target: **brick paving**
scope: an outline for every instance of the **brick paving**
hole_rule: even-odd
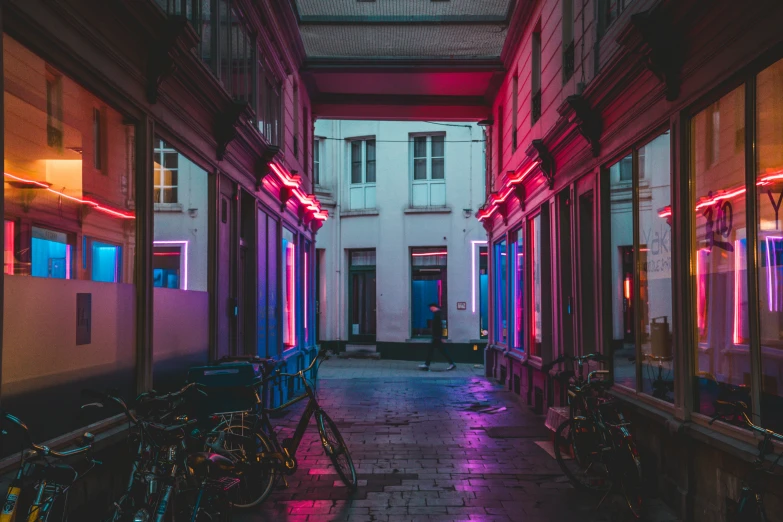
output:
[[[596,509],[597,500],[574,490],[561,473],[555,460],[544,448],[549,434],[543,427],[544,419],[520,404],[510,392],[484,378],[482,369],[461,364],[456,371],[445,373],[418,371],[414,362],[331,359],[322,365],[319,378],[319,402],[337,423],[351,451],[359,479],[359,489],[352,493],[342,486],[329,460],[325,457],[313,422],[298,452],[299,470],[289,478],[289,488],[276,490],[264,504],[255,510],[234,515],[237,522],[350,521],[394,522],[401,521],[612,521],[633,520],[619,497]],[[663,522],[676,521],[655,501],[645,519]],[[302,410],[296,409],[276,423],[283,432],[292,430]]]

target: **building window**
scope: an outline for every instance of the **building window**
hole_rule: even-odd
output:
[[[276,146],[281,146],[281,101],[279,84],[272,74],[266,70],[263,64],[259,61],[257,65],[258,69],[258,85],[256,97],[256,110],[259,130],[271,145]]]
[[[351,210],[366,209],[372,209],[376,207],[376,142],[375,139],[350,140],[351,169],[350,176],[350,206]]]
[[[445,135],[413,136],[410,143],[411,148],[410,152],[412,177],[412,207],[441,207],[446,205],[445,164]]]
[[[672,289],[671,266],[672,233],[671,228],[670,135],[667,131],[614,164],[605,173],[610,204],[609,249],[611,256],[612,355],[614,362],[614,379],[616,383],[669,402],[674,402],[674,361],[672,351]]]
[[[574,23],[573,0],[563,0],[562,8],[562,54],[563,62],[562,66],[563,74],[563,82],[564,84],[573,76],[575,64],[575,57],[574,53],[575,49],[574,40]]]
[[[91,278],[93,281],[114,283],[120,282],[121,278],[120,269],[121,271],[122,250],[120,246],[106,243],[94,240],[90,240],[91,245],[90,250],[90,266]]]
[[[412,248],[411,253],[412,295],[411,308],[411,319],[412,337],[430,337],[432,330],[432,313],[429,309],[430,304],[436,304],[440,305],[443,322],[444,337],[447,337],[448,302],[447,295],[447,247],[437,247],[435,248]]]
[[[479,248],[479,267],[478,271],[479,283],[479,303],[480,339],[487,339],[489,326],[488,324],[489,312],[489,306],[488,299],[489,293],[488,288],[489,284],[488,261],[488,247],[483,246]]]
[[[293,232],[283,227],[281,254],[282,252],[282,274],[283,300],[282,304],[283,316],[283,341],[286,349],[296,346],[297,334],[296,336],[297,322],[297,292],[296,245]]]
[[[503,106],[499,105],[497,112],[497,124],[496,122],[497,130],[497,175],[500,179],[503,173],[503,155],[504,145],[503,141],[504,135],[504,119]]]
[[[530,300],[531,304],[530,311],[530,355],[534,357],[542,357],[542,347],[544,335],[544,316],[545,306],[543,302],[543,272],[545,268],[541,260],[546,258],[541,254],[544,243],[543,239],[542,214],[540,213],[528,221],[528,230],[531,259],[530,268],[530,285],[531,291]]]
[[[763,425],[778,432],[783,432],[783,366],[780,362],[783,355],[783,225],[780,214],[783,191],[783,111],[783,59],[759,73],[757,79],[756,136],[758,156],[756,191],[759,218],[757,246],[759,264],[758,271],[758,309],[761,369],[762,373],[760,414]],[[744,120],[735,109],[735,121],[728,129],[744,127]],[[739,357],[735,357],[732,362],[737,365]],[[735,107],[742,100],[735,100]]]
[[[72,258],[74,250],[72,242],[66,233],[40,227],[32,226],[31,252],[32,261],[31,270],[31,276],[38,277],[60,279],[72,279]]]
[[[371,342],[375,340],[377,323],[376,316],[376,250],[356,250],[349,253],[350,264],[349,293],[349,322],[350,326],[349,341]]]
[[[321,184],[320,167],[321,150],[322,140],[316,137],[313,142],[313,182],[316,186]]]
[[[495,308],[495,330],[497,334],[495,341],[501,344],[507,344],[508,328],[508,267],[507,244],[505,239],[494,245],[493,252],[493,267],[496,275],[494,279],[495,283],[494,294]]]
[[[157,140],[157,146],[155,150],[154,173],[154,204],[173,204],[178,203],[178,187],[179,155],[176,150],[162,140]]]
[[[187,267],[186,263],[187,255],[187,242],[176,244],[163,241],[154,243],[153,252],[153,286],[157,288],[163,288],[187,290]]]
[[[597,12],[597,23],[598,37],[600,38],[605,34],[608,29],[619,17],[627,8],[631,4],[633,0],[598,0],[596,4]]]
[[[536,31],[532,35],[531,57],[532,63],[531,90],[531,125],[536,123],[540,117],[542,111],[541,86],[541,49],[542,45],[541,34],[541,26],[539,21]]]
[[[511,243],[511,247],[509,253],[510,258],[509,262],[511,283],[510,320],[511,339],[510,346],[524,352],[526,343],[525,332],[525,284],[524,277],[525,273],[524,268],[524,233],[522,229],[515,232],[512,236],[516,236],[516,240]]]

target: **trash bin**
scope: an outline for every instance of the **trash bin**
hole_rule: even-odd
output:
[[[664,316],[662,317],[652,318],[651,326],[651,351],[653,356],[658,357],[671,357],[672,353],[670,338],[670,333],[668,321],[668,317]]]

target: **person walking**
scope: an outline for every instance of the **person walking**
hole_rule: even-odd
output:
[[[443,345],[442,338],[443,327],[441,309],[437,304],[433,303],[429,305],[430,310],[433,314],[431,325],[431,336],[432,340],[428,351],[428,355],[425,363],[418,366],[422,371],[429,371],[430,364],[433,356],[434,350],[437,348],[450,364],[446,369],[448,371],[456,368],[454,362]]]

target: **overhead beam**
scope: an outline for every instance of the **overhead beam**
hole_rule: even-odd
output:
[[[476,122],[486,119],[490,113],[490,109],[486,106],[472,105],[459,105],[455,106],[445,105],[377,105],[322,103],[315,102],[312,106],[312,114],[319,119],[374,120],[413,121],[435,121]]]
[[[314,98],[315,105],[355,105],[378,106],[419,106],[481,107],[488,111],[488,107],[483,96],[453,96],[419,95],[377,94],[321,93]]]
[[[502,61],[498,57],[475,58],[414,58],[380,56],[380,57],[351,58],[333,57],[308,57],[303,64],[302,72],[306,73],[329,72],[365,72],[369,73],[378,72],[413,73],[421,74],[431,72],[504,72],[505,68]]]

